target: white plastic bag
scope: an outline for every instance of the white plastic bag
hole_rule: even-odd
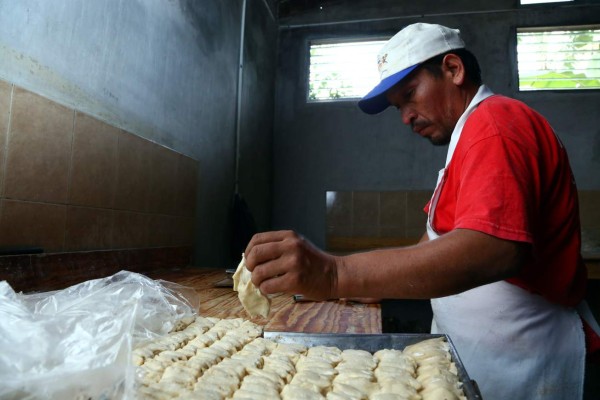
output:
[[[200,304],[195,290],[174,283],[153,280],[136,273],[122,271],[110,277],[88,281],[60,291],[25,295],[16,293],[5,280],[0,283],[0,399],[118,399],[131,397],[134,380],[134,368],[131,364],[131,350],[138,342],[164,335],[173,329],[177,322],[183,318],[196,316]]]

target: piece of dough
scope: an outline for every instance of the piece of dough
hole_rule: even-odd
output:
[[[251,379],[249,381],[246,377],[242,383],[239,390],[245,390],[256,393],[255,398],[260,399],[279,398],[279,389],[274,385],[270,383],[266,382],[255,381]]]
[[[440,386],[436,386],[429,389],[425,389],[420,393],[423,400],[461,400],[466,398],[460,394],[462,393],[455,390],[448,388]]]
[[[314,371],[304,370],[305,371],[300,371],[295,374],[290,383],[299,385],[310,389],[314,391],[322,392],[330,386],[331,382],[328,376],[322,375]]]
[[[271,302],[269,298],[263,295],[257,287],[251,282],[251,273],[246,267],[244,254],[242,254],[242,259],[237,268],[233,276],[233,290],[238,292],[238,297],[245,310],[249,313],[251,317],[260,316],[266,318],[270,311]]]
[[[342,351],[338,348],[333,346],[322,346],[318,346],[312,347],[308,349],[307,356],[312,357],[320,357],[325,359],[331,363],[335,364],[339,363],[342,359],[341,355]]]
[[[371,392],[377,389],[376,384],[365,380],[361,380],[360,382],[353,381],[351,385],[349,381],[340,381],[339,376],[333,381],[333,392],[340,393],[355,399],[363,399],[368,398]]]
[[[381,385],[379,389],[375,391],[372,395],[377,394],[388,393],[392,393],[403,396],[408,399],[420,399],[420,397],[417,393],[417,389],[409,384],[405,383],[400,380],[396,382],[388,382]]]
[[[375,393],[368,398],[371,400],[402,400],[413,399],[402,395],[394,393]],[[416,399],[420,399],[420,397],[416,397]]]
[[[311,390],[299,385],[293,384],[289,384],[284,387],[281,393],[282,400],[325,400],[325,397],[321,393]]]

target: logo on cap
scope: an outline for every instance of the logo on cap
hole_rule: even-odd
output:
[[[383,68],[384,68],[384,64],[388,63],[387,62],[387,59],[388,53],[386,53],[381,56],[378,57],[378,69],[380,73]]]

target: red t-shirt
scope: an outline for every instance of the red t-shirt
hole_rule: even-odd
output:
[[[503,239],[532,244],[532,257],[517,276],[507,281],[562,305],[574,306],[583,299],[588,274],[580,254],[581,240],[577,192],[566,151],[548,123],[542,116],[521,102],[503,96],[495,95],[483,101],[474,111],[467,120],[451,161],[446,170],[443,185],[434,215],[433,227],[439,235],[458,228],[476,230]]]

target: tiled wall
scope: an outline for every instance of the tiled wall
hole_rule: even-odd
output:
[[[327,211],[327,248],[340,251],[340,245],[349,249],[357,249],[360,245],[367,246],[405,244],[416,241],[423,235],[425,228],[426,216],[423,210],[424,205],[428,202],[432,193],[428,191],[330,191],[326,193]],[[582,229],[582,253],[600,254],[600,191],[579,191],[580,214]]]
[[[42,247],[48,253],[94,250],[180,246],[192,246],[198,167],[197,161],[57,103],[7,82],[0,81],[0,249],[23,246]]]
[[[410,244],[417,241],[423,235],[426,218],[423,208],[431,196],[431,191],[327,191],[326,196],[327,207],[326,228],[326,246],[329,250],[340,251]]]
[[[600,255],[600,191],[579,191],[580,214],[582,234],[582,251],[583,253]]]

